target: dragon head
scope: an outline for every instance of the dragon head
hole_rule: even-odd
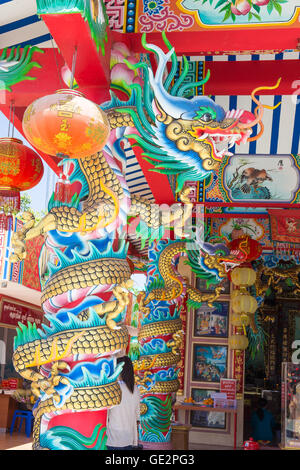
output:
[[[156,117],[156,125],[159,131],[158,133],[167,155],[161,158],[158,164],[154,162],[155,170],[160,171],[164,169],[173,171],[177,163],[177,192],[180,191],[185,181],[190,180],[196,181],[205,179],[211,170],[217,170],[219,163],[224,155],[232,155],[229,150],[233,145],[255,140],[261,135],[263,128],[261,121],[264,108],[274,109],[274,107],[265,106],[256,99],[255,94],[262,89],[275,89],[279,84],[280,79],[274,87],[264,86],[256,88],[251,94],[252,98],[257,105],[254,113],[244,110],[231,110],[227,112],[210,98],[205,96],[195,96],[191,100],[180,95],[184,94],[177,88],[177,95],[168,92],[164,78],[164,72],[168,61],[174,54],[173,48],[166,54],[157,46],[148,44],[147,48],[153,51],[159,59],[155,75],[149,69],[149,79],[154,95],[152,107]],[[260,124],[262,130],[254,137],[250,137],[256,124]],[[204,80],[196,85],[202,84],[209,79],[209,71]],[[167,150],[167,141],[169,141],[169,147]]]
[[[212,99],[205,97],[196,97],[188,102],[189,106],[187,110],[180,109],[181,115],[172,116],[164,110],[156,98],[155,104],[157,111],[156,118],[158,122],[157,126],[169,141],[169,146],[174,150],[174,143],[176,149],[180,152],[187,152],[189,155],[181,155],[181,160],[178,162],[180,170],[180,164],[189,160],[196,180],[204,179],[210,171],[217,169],[219,163],[224,155],[231,155],[229,150],[233,145],[247,142],[252,132],[253,122],[257,121],[254,115],[248,111],[236,110],[226,113],[222,107],[216,104]],[[164,168],[169,168],[167,160]],[[160,165],[154,165],[159,169]],[[181,186],[176,190],[180,191]]]
[[[130,98],[126,104],[115,99],[111,102],[110,107],[114,107],[118,112],[127,113],[131,116],[135,126],[135,134],[127,134],[127,136],[136,140],[136,144],[144,150],[143,157],[153,165],[152,171],[170,175],[177,175],[177,185],[176,192],[180,192],[186,181],[200,181],[206,179],[213,171],[217,171],[222,157],[229,154],[229,150],[233,145],[245,143],[258,138],[264,130],[261,121],[264,108],[275,109],[262,104],[255,98],[255,93],[263,89],[275,89],[279,83],[271,87],[265,86],[256,88],[251,95],[257,106],[254,113],[243,110],[231,110],[227,112],[210,98],[205,96],[195,96],[191,99],[185,97],[185,93],[206,83],[210,75],[209,70],[202,81],[183,83],[189,71],[189,62],[183,55],[181,72],[177,78],[178,59],[171,45],[163,32],[163,39],[169,50],[166,54],[161,48],[153,44],[146,43],[145,34],[142,38],[143,47],[148,51],[154,53],[157,60],[157,67],[154,73],[150,64],[144,61],[133,64],[124,59],[127,66],[136,72],[140,70],[143,77],[142,83],[123,83],[124,91],[128,93]],[[260,131],[256,136],[251,136],[255,124],[260,124]],[[171,69],[166,66],[171,61]]]

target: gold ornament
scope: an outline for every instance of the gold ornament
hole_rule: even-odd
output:
[[[245,314],[233,313],[231,317],[231,324],[236,327],[239,327],[248,326],[250,322],[249,316]]]
[[[252,296],[247,293],[244,294],[242,293],[237,294],[232,301],[232,310],[236,313],[242,314],[243,313],[250,314],[254,314],[258,307],[257,301],[255,297]]]
[[[231,296],[231,300],[233,300],[236,296],[241,294],[241,290],[237,288],[235,289],[231,292],[230,298]]]
[[[242,334],[236,334],[229,337],[228,342],[229,348],[233,350],[237,350],[244,351],[248,346],[249,341],[248,340],[247,336],[246,336]]]
[[[254,284],[256,280],[256,271],[249,267],[235,267],[231,272],[230,277],[231,275],[231,280],[234,285],[239,286],[245,287],[250,286]]]

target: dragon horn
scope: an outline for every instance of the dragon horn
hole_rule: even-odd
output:
[[[237,126],[241,129],[254,127],[255,125],[261,121],[263,114],[264,108],[270,109],[273,110],[277,108],[281,103],[281,102],[274,106],[270,106],[261,104],[256,98],[255,95],[258,91],[265,90],[272,90],[278,88],[279,84],[280,84],[281,78],[279,78],[275,86],[264,86],[258,87],[253,90],[251,94],[252,100],[257,104],[259,111],[255,120],[250,123],[246,124],[247,123],[241,123]]]

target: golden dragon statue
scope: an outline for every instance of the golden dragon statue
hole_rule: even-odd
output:
[[[281,260],[276,266],[270,267],[264,265],[260,263],[256,268],[257,273],[255,286],[256,290],[256,295],[262,297],[264,296],[268,288],[271,287],[280,295],[283,294],[284,288],[281,282],[288,282],[289,286],[293,288],[293,295],[297,295],[300,291],[300,280],[299,276],[300,272],[300,266],[290,261],[285,261]]]
[[[197,96],[190,100],[183,96],[182,81],[187,72],[182,73],[176,88],[169,93],[173,71],[163,84],[163,73],[168,60],[176,61],[176,55],[164,36],[169,51],[166,55],[157,46],[144,44],[146,49],[158,54],[159,62],[155,75],[146,63],[127,64],[135,70],[140,69],[144,72],[143,86],[134,83],[127,86],[130,96],[125,103],[112,94],[111,102],[100,105],[107,115],[111,129],[109,140],[103,150],[85,158],[68,160],[71,164],[70,181],[76,192],[70,203],[62,203],[51,198],[47,215],[36,225],[28,213],[22,230],[14,235],[15,252],[12,259],[15,263],[26,258],[26,241],[43,234],[45,238],[45,248],[49,255],[47,279],[42,292],[42,305],[47,322],[38,330],[34,324],[19,325],[15,341],[13,362],[22,377],[32,382],[32,389],[37,398],[34,410],[34,449],[105,449],[106,436],[105,429],[107,408],[119,404],[121,396],[118,380],[122,365],[115,366],[115,356],[126,349],[129,338],[127,328],[122,325],[123,315],[128,303],[132,265],[127,255],[126,230],[128,217],[139,217],[142,224],[154,231],[165,224],[172,224],[180,230],[190,216],[192,208],[187,181],[203,180],[215,169],[225,152],[216,149],[220,133],[230,145],[248,140],[254,125],[260,122],[264,105],[259,104],[255,115],[239,110],[228,114],[209,98]],[[156,282],[153,276],[149,278],[150,292],[145,301],[146,316],[140,336],[141,346],[141,358],[136,365],[136,369],[149,368],[148,382],[141,378],[148,391],[150,381],[159,393],[162,387],[163,399],[157,401],[158,396],[147,395],[142,402],[144,415],[140,437],[142,441],[148,440],[149,433],[165,442],[170,441],[170,393],[178,388],[176,365],[180,360],[181,322],[177,303],[187,294],[194,303],[213,302],[221,292],[220,288],[208,296],[197,291],[174,271],[174,261],[185,249],[183,241],[175,241],[166,248],[162,239],[164,254],[156,246],[151,253],[163,254],[162,260],[149,260],[159,267],[160,280]],[[145,156],[154,166],[156,171],[169,175],[177,175],[177,192],[181,199],[171,216],[145,199],[130,195],[126,181],[126,156],[120,149],[120,142],[132,137],[145,151]],[[214,254],[207,253],[206,263],[215,269]],[[160,430],[151,434],[150,429],[158,425]],[[224,278],[225,272],[222,266],[219,274]]]

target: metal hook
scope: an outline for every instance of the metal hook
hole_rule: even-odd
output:
[[[74,83],[75,70],[77,57],[77,46],[75,46],[75,50],[73,56],[72,64],[72,68],[70,84],[70,88],[73,89]]]

